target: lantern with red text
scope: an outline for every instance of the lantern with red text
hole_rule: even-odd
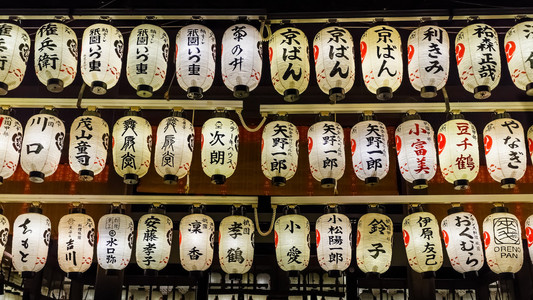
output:
[[[158,271],[163,269],[168,264],[170,253],[172,240],[173,226],[172,220],[167,216],[155,211],[144,215],[139,219],[137,231],[136,246],[136,250],[135,255],[138,266],[145,270],[154,270]]]
[[[291,179],[296,172],[298,165],[299,139],[299,133],[295,125],[285,120],[287,119],[279,115],[277,119],[265,125],[262,135],[261,152],[261,168],[265,176],[272,181],[273,186],[284,186],[287,180]]]
[[[4,180],[12,176],[16,170],[19,160],[22,147],[23,133],[21,123],[17,120],[9,115],[9,110],[4,110],[0,108],[0,157],[2,157],[2,161],[0,161],[0,186]]]
[[[310,255],[310,225],[308,219],[302,215],[294,214],[288,214],[278,218],[275,223],[274,228],[274,236],[276,255],[276,259],[280,268],[284,271],[302,271],[306,269],[309,263]]]
[[[356,259],[358,267],[365,273],[374,273],[381,274],[387,271],[391,265],[392,253],[393,224],[391,219],[387,216],[383,214],[383,210],[378,208],[370,208],[368,213],[364,215],[358,220],[356,244]]]
[[[129,265],[133,244],[133,238],[134,224],[132,218],[126,215],[119,213],[111,213],[101,217],[98,223],[97,257],[99,266],[106,270],[122,270]]]
[[[533,38],[532,40],[533,21],[526,21],[518,24],[509,29],[505,36],[505,52],[511,79],[518,88],[525,91],[528,96],[533,96],[533,65],[531,61],[533,57]]]
[[[219,259],[222,270],[229,274],[243,274],[249,271],[252,265],[254,257],[254,224],[252,220],[247,217],[236,215],[226,217],[221,221],[219,229]]]
[[[179,254],[182,267],[188,271],[205,271],[210,267],[213,261],[214,247],[214,235],[215,227],[213,219],[205,214],[193,213],[181,219],[179,227]]]
[[[525,231],[528,248],[531,261],[533,262],[533,216],[529,216],[526,220],[525,225]]]
[[[0,96],[6,95],[9,91],[18,87],[24,78],[26,67],[30,52],[31,40],[26,31],[20,27],[16,25],[8,23],[0,23],[0,39],[1,43],[0,52]]]
[[[533,126],[532,126],[528,129],[527,133],[528,145],[529,154],[533,161]]]
[[[319,217],[316,222],[316,238],[317,256],[319,264],[323,270],[331,273],[330,276],[334,277],[338,277],[339,273],[347,269],[351,262],[352,256],[352,233],[350,220],[347,216],[337,213],[329,213]]]
[[[29,275],[34,272],[38,272],[43,269],[47,261],[50,237],[51,229],[50,219],[43,215],[41,209],[36,207],[31,207],[28,213],[20,215],[15,220],[13,225],[12,258],[13,267],[18,271]]]
[[[69,214],[62,217],[59,222],[58,229],[58,260],[61,270],[67,273],[82,273],[88,270],[92,263],[95,238],[95,228],[93,219],[89,215],[85,214],[85,209],[73,208]]]

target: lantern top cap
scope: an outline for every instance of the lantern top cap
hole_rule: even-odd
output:
[[[101,117],[101,115],[96,106],[90,106],[83,112],[83,116],[90,116]]]
[[[1,106],[0,109],[0,115],[4,115],[11,116],[12,110],[13,109],[9,106]]]
[[[141,108],[139,107],[131,107],[130,109],[125,112],[124,116],[140,116],[141,114]]]
[[[361,121],[367,121],[376,120],[376,116],[373,111],[367,110],[369,111],[363,111],[360,118]]]
[[[273,120],[276,121],[288,121],[288,114],[285,112],[278,112],[278,113],[274,115]]]
[[[318,123],[319,122],[328,121],[333,121],[333,116],[330,112],[324,111],[323,111],[318,114],[316,119]]]
[[[464,119],[464,115],[462,114],[460,110],[452,110],[447,116],[449,120]]]
[[[496,206],[496,203],[494,208],[493,206],[492,210],[491,208],[491,213],[508,213],[509,211],[509,209],[508,208],[503,206],[503,204],[500,206]]]
[[[408,110],[404,116],[403,115],[402,121],[404,122],[412,120],[421,120],[421,118],[417,111],[415,110]]]
[[[56,109],[52,106],[45,106],[40,112],[40,114],[48,114],[53,116],[58,117],[58,113]]]
[[[450,215],[457,213],[462,212],[464,211],[463,207],[459,206],[452,206],[452,208],[448,209],[447,214]]]
[[[517,15],[515,18],[515,22],[518,24],[524,22],[532,21],[533,19],[529,17],[526,15]]]
[[[224,108],[216,108],[213,114],[213,118],[229,118],[229,114],[227,110]]]
[[[379,204],[370,204],[367,209],[367,213],[375,213],[384,214],[385,212],[385,207]]]
[[[148,211],[148,213],[156,214],[160,214],[165,215],[166,213],[166,209],[163,204],[157,203],[153,203],[150,207]]]
[[[409,214],[411,214],[419,212],[424,212],[423,208],[421,204],[410,204],[409,207]]]
[[[170,110],[169,117],[182,117],[183,115],[184,109],[181,107],[174,107]]]
[[[510,114],[506,112],[506,111],[502,109],[497,109],[499,110],[495,110],[493,114],[493,120],[501,119],[506,118],[510,118]]]

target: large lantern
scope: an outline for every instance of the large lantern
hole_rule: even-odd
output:
[[[476,218],[473,214],[463,211],[462,207],[454,207],[448,211],[448,216],[443,219],[441,223],[442,233],[447,253],[453,268],[459,273],[476,272],[481,269],[484,263],[484,257],[479,228]]]
[[[317,180],[320,181],[323,188],[331,188],[336,186],[337,181],[343,176],[345,168],[344,132],[342,127],[338,122],[329,121],[321,121],[312,125],[308,131],[308,145],[309,163],[312,176]]]
[[[316,222],[316,237],[317,257],[321,268],[330,273],[330,276],[335,277],[339,277],[339,273],[347,269],[351,262],[352,256],[352,234],[351,223],[348,217],[342,214],[336,212],[332,212],[319,217]]]
[[[454,184],[455,190],[463,190],[469,188],[469,183],[475,179],[479,171],[479,158],[478,135],[475,126],[469,121],[464,119],[463,115],[458,112],[452,112],[450,120],[445,123],[439,128],[438,135],[438,153],[441,173],[448,182]]]
[[[2,161],[0,161],[0,186],[4,180],[12,176],[16,170],[18,165],[22,146],[22,141],[23,137],[22,132],[22,126],[19,121],[9,115],[9,110],[4,110],[0,108],[0,157],[2,157]]]
[[[219,232],[219,259],[222,270],[230,275],[235,274],[243,274],[249,271],[252,265],[254,257],[254,224],[251,219],[240,215],[233,215],[224,218],[220,223]]]
[[[533,264],[533,215],[528,217],[525,223],[525,231],[526,237],[529,253],[530,258]]]
[[[67,273],[82,273],[88,270],[92,263],[95,238],[95,227],[93,219],[89,215],[85,214],[85,210],[81,208],[74,208],[70,210],[69,214],[62,217],[59,222],[58,229],[58,260],[61,270]]]
[[[25,132],[22,145],[21,162],[22,169],[28,174],[30,181],[37,183],[44,183],[44,178],[53,174],[57,169],[59,164],[65,136],[65,128],[63,123],[57,116],[57,112],[54,110],[43,109],[40,113],[31,117],[26,124]]]
[[[284,271],[302,271],[308,266],[310,257],[310,225],[308,219],[302,215],[294,214],[288,214],[278,218],[275,223],[274,228],[274,236],[276,255],[276,259],[280,268]]]
[[[501,187],[507,189],[514,188],[517,180],[521,179],[525,173],[527,161],[524,132],[521,123],[516,120],[510,118],[509,114],[505,113],[496,113],[496,119],[487,124],[484,129],[484,142],[486,162],[488,170],[492,178],[501,183]]]
[[[250,91],[254,90],[260,82],[262,70],[262,38],[256,28],[247,24],[236,24],[229,27],[225,32],[222,39],[221,56],[222,79],[227,88],[233,91],[233,95],[237,98],[244,98],[248,97]]]
[[[226,117],[225,112],[216,112],[214,117],[207,120],[202,126],[201,147],[201,160],[204,173],[211,178],[211,182],[215,184],[224,184],[227,178],[233,174],[236,168],[237,164],[239,145],[239,129],[236,123],[232,120]]]
[[[269,41],[269,57],[271,73],[271,79],[274,87],[278,93],[284,96],[284,100],[288,102],[294,102],[299,100],[300,96],[308,87],[310,76],[309,53],[309,47],[307,38],[304,32],[294,27],[284,27],[274,32]]]
[[[449,73],[449,40],[447,32],[443,28],[433,25],[419,27],[410,33],[408,41],[408,73],[411,84],[420,94],[422,98],[432,98],[437,95],[437,91],[443,88],[447,81]]]
[[[138,96],[146,98],[151,97],[153,93],[161,88],[164,83],[166,76],[169,53],[169,38],[166,32],[160,27],[149,24],[143,24],[134,28],[130,34],[128,46],[128,51],[126,72],[127,78],[131,86],[135,88]]]
[[[392,98],[394,91],[398,89],[401,84],[403,71],[402,53],[401,44],[401,38],[397,30],[392,27],[385,25],[379,25],[369,29],[362,35],[360,43],[362,69],[363,73],[363,80],[368,90],[376,95],[377,99],[382,100],[388,100]]]
[[[387,216],[383,214],[383,209],[378,207],[370,207],[367,214],[364,215],[359,219],[357,227],[356,250],[356,259],[358,267],[365,273],[374,273],[381,274],[387,271],[391,265],[392,253],[393,224],[391,219]]]
[[[197,213],[193,213],[182,218],[179,227],[179,254],[182,267],[188,271],[205,271],[210,267],[213,261],[214,247],[214,235],[215,227],[213,219],[205,214]]]
[[[80,70],[84,81],[94,94],[102,95],[117,84],[121,73],[124,44],[122,35],[118,29],[108,24],[99,23],[89,26],[84,32],[82,40],[81,57]]]
[[[113,209],[112,213],[102,216],[98,223],[98,230],[97,253],[98,264],[105,270],[122,270],[129,265],[133,244],[133,238],[134,224],[132,218],[124,214],[121,214],[119,209]]]
[[[164,182],[168,184],[176,184],[179,179],[187,175],[191,167],[194,144],[194,128],[191,122],[181,116],[181,112],[173,111],[172,115],[162,120],[158,126],[154,158],[154,165],[158,174],[163,177]]]
[[[517,273],[522,268],[523,262],[523,252],[521,228],[518,218],[509,212],[507,208],[499,206],[493,208],[490,215],[486,217],[483,223],[483,237],[487,264],[493,272],[497,274],[504,273]]]
[[[95,111],[91,111],[87,110],[79,117],[74,120],[71,127],[70,132],[69,163],[73,171],[77,173],[81,181],[90,181],[105,168],[106,164],[109,141],[109,128],[106,122],[101,118],[99,113]]]
[[[78,54],[78,41],[75,32],[65,24],[56,22],[53,22],[42,25],[37,31],[35,37],[35,52],[34,59],[35,71],[40,82],[47,86],[48,91],[57,93],[62,91],[64,87],[69,86],[74,80],[77,72]]]
[[[376,185],[378,181],[386,176],[389,170],[388,134],[385,124],[375,119],[373,114],[369,115],[364,114],[362,121],[352,127],[350,136],[351,142],[352,165],[355,173],[360,180],[364,180],[367,185]]]
[[[124,183],[129,184],[137,184],[140,177],[143,177],[148,171],[150,165],[152,145],[152,130],[149,122],[145,119],[139,116],[138,112],[129,110],[125,115],[116,122],[113,128],[113,140],[112,144],[113,156],[113,162],[115,170],[119,176],[123,177]]]
[[[355,79],[355,70],[354,43],[351,34],[344,28],[337,26],[332,26],[323,29],[317,33],[314,39],[313,46],[316,76],[317,82],[321,90],[328,95],[331,102],[339,101],[344,99],[346,94],[353,86]]]
[[[457,34],[455,42],[455,52],[460,80],[463,86],[468,92],[473,93],[476,99],[485,99],[490,97],[492,90],[498,85],[501,75],[501,67],[500,52],[497,33],[491,26],[481,23],[470,25],[464,28]]]
[[[178,83],[182,89],[187,90],[187,97],[191,99],[201,99],[203,96],[203,92],[207,91],[212,85],[215,74],[216,52],[216,42],[214,33],[204,25],[198,24],[191,24],[180,29],[177,34],[176,39],[176,74]]]
[[[278,119],[271,122],[265,126],[262,134],[261,151],[261,168],[265,176],[272,181],[273,186],[284,186],[287,180],[291,179],[294,175],[298,166],[299,138],[299,132],[295,125],[287,121],[285,117],[278,116]]]
[[[420,119],[418,114],[410,112],[405,118],[405,121],[397,127],[395,139],[399,166],[401,174],[405,180],[413,184],[413,189],[424,189],[428,186],[427,182],[433,178],[436,172],[437,166],[437,157],[434,138],[434,132],[429,122]]]
[[[533,35],[531,31],[533,28],[533,21],[525,21],[514,26],[505,34],[505,53],[511,78],[515,85],[522,90],[525,90],[528,96],[533,96],[533,51]]]
[[[18,87],[24,78],[26,67],[30,52],[31,41],[29,36],[26,31],[17,25],[6,23],[0,23],[0,96],[6,95],[9,91]]]
[[[154,270],[158,271],[162,269],[168,264],[171,248],[173,228],[173,222],[169,217],[163,214],[164,210],[152,208],[148,214],[141,216],[138,223],[136,243],[136,250],[135,254],[137,263],[139,267],[145,270]]]

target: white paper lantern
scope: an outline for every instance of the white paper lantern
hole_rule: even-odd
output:
[[[318,218],[316,222],[316,239],[317,255],[318,261],[322,269],[329,272],[332,271],[343,271],[347,269],[351,262],[352,256],[352,233],[350,220],[347,216],[337,213],[328,213]]]
[[[58,260],[60,268],[66,273],[77,272],[82,273],[88,270],[92,263],[95,238],[95,228],[93,219],[81,210],[81,213],[77,212],[66,215],[60,219],[58,227]]]
[[[179,179],[185,177],[188,173],[191,167],[194,145],[194,128],[191,122],[184,118],[178,113],[174,115],[173,115],[162,120],[158,126],[154,158],[154,165],[158,174],[163,177],[165,183],[170,184],[176,184]]]
[[[158,271],[163,269],[168,264],[171,248],[173,228],[173,222],[168,216],[156,213],[151,213],[143,215],[139,220],[137,231],[136,246],[136,250],[135,254],[137,263],[140,268],[147,270],[154,270]]]
[[[48,91],[57,93],[60,92],[74,81],[77,73],[78,53],[78,41],[75,32],[65,24],[56,22],[50,22],[40,27],[37,31],[35,37],[35,48],[34,63],[37,76],[40,82],[47,86]]]
[[[437,271],[442,266],[443,260],[443,253],[439,231],[439,225],[437,219],[431,213],[418,211],[405,217],[402,224],[403,238],[409,264],[414,271],[418,273],[423,273]]]
[[[442,174],[446,181],[453,184],[456,190],[463,190],[469,188],[469,183],[475,179],[479,171],[479,156],[478,135],[474,124],[467,120],[465,120],[461,114],[453,114],[452,119],[440,126],[438,133],[438,149],[440,169]]]
[[[310,225],[308,219],[302,215],[294,214],[280,216],[276,221],[274,227],[274,237],[276,253],[276,259],[280,268],[284,271],[302,271],[308,266],[310,257]]]
[[[317,82],[321,90],[329,96],[330,101],[335,102],[345,99],[345,94],[352,89],[355,79],[355,68],[354,45],[353,38],[347,29],[337,26],[332,26],[323,29],[317,33],[314,39],[313,46],[316,76]]]
[[[483,237],[487,264],[493,272],[497,274],[504,273],[517,273],[522,268],[524,255],[523,252],[521,228],[518,218],[509,212],[507,208],[503,207],[495,207],[490,215],[486,217],[483,223]]]
[[[210,267],[213,261],[214,241],[214,222],[212,218],[204,214],[195,214],[197,213],[188,215],[181,219],[179,229],[179,249],[181,265],[186,271],[205,271]]]
[[[533,264],[533,216],[529,216],[526,220],[525,225],[525,231],[526,237],[529,253],[530,258]]]
[[[470,213],[462,211],[462,208],[453,208],[449,211],[449,215],[442,220],[441,225],[442,233],[447,253],[453,268],[459,273],[476,272],[480,270],[484,263],[484,257],[479,228],[477,221],[474,215]]]
[[[20,272],[38,272],[43,269],[47,260],[51,229],[50,219],[32,208],[29,213],[19,215],[14,222],[13,226],[12,257],[13,267]]]
[[[308,87],[310,76],[309,53],[309,44],[304,32],[297,28],[293,27],[284,27],[274,32],[269,41],[269,55],[271,78],[274,87],[277,92],[284,96],[284,100],[288,102],[294,102],[299,100],[300,96]]]
[[[222,77],[223,81],[227,88],[233,91],[233,95],[237,98],[244,98],[248,97],[250,91],[254,90],[260,82],[262,70],[262,38],[255,27],[247,24],[236,24],[229,27],[225,32],[222,39],[221,56]]]
[[[521,179],[525,173],[527,161],[524,132],[521,124],[519,121],[509,118],[508,114],[504,114],[499,118],[492,121],[485,126],[484,132],[484,139],[485,155],[487,167],[490,174],[493,179],[501,183],[501,187],[507,189],[514,188],[516,181]]]
[[[403,72],[401,38],[397,30],[392,27],[385,25],[379,25],[369,29],[362,35],[360,44],[363,79],[366,86],[369,91],[376,95],[378,100],[388,100],[392,98],[393,92],[397,90],[401,84]]]
[[[391,219],[382,213],[370,212],[361,217],[358,222],[357,228],[356,251],[356,259],[358,267],[365,273],[375,273],[382,274],[388,270],[391,264],[392,253],[393,224]]]
[[[229,274],[243,274],[249,271],[252,265],[254,257],[254,224],[252,220],[243,216],[234,215],[226,217],[221,221],[219,229],[219,259],[222,270]]]
[[[9,113],[0,109],[0,157],[3,159],[0,162],[0,186],[3,182],[3,180],[12,176],[17,168],[22,147],[23,134],[22,130],[22,126],[20,122],[7,114]]]
[[[133,238],[134,224],[132,218],[126,215],[118,213],[111,213],[101,217],[98,223],[98,232],[97,253],[98,263],[103,269],[110,270],[122,270],[129,265],[133,244]]]
[[[146,98],[151,97],[153,93],[161,88],[164,83],[166,76],[169,53],[169,38],[166,32],[160,27],[149,24],[143,24],[134,28],[130,34],[128,46],[128,51],[126,72],[127,78],[131,86],[137,90],[137,95]]]
[[[527,133],[528,145],[529,154],[533,161],[533,126],[532,126],[528,129]]]
[[[217,116],[208,120],[202,125],[201,148],[201,155],[202,167],[205,174],[211,178],[211,182],[215,184],[224,184],[227,178],[233,174],[237,165],[239,146],[239,129],[237,124],[232,120],[225,117]]]
[[[9,91],[18,87],[22,81],[24,77],[26,69],[26,65],[30,54],[31,41],[29,36],[24,29],[16,25],[8,23],[0,23],[0,96],[6,95]]]
[[[352,127],[350,136],[351,138],[351,143],[352,165],[355,173],[359,179],[364,181],[368,185],[373,185],[377,184],[379,180],[384,178],[387,174],[389,170],[388,136],[386,127],[383,123],[365,116],[365,120],[358,123]]]
[[[109,145],[109,128],[107,123],[100,116],[97,112],[91,111],[87,111],[81,116],[76,118],[73,122],[70,131],[69,162],[71,169],[79,175],[80,180],[85,181],[92,181],[93,177],[102,172],[106,165],[108,145]]]
[[[124,183],[129,184],[134,184],[138,183],[139,178],[143,177],[148,171],[150,165],[152,145],[152,130],[148,121],[132,112],[128,112],[125,116],[119,119],[115,124],[113,128],[113,140],[112,144],[114,168],[118,175],[124,178]]]
[[[473,93],[476,99],[485,99],[490,97],[492,90],[497,87],[501,76],[501,67],[500,52],[497,33],[491,26],[481,23],[470,25],[464,28],[457,34],[455,42],[455,52],[460,80],[463,86],[468,92]]]
[[[90,25],[84,32],[82,40],[81,57],[80,68],[83,80],[91,89],[94,94],[103,95],[110,89],[116,85],[120,77],[122,65],[122,59],[124,48],[124,44],[122,35],[118,29],[108,24],[99,24]]]
[[[337,181],[343,176],[345,168],[344,131],[342,127],[339,123],[331,121],[322,121],[312,125],[308,131],[308,145],[309,163],[312,176],[317,180],[320,181],[323,188],[331,188],[335,186]]]
[[[65,128],[63,123],[57,116],[56,112],[51,110],[42,110],[39,114],[32,116],[28,121],[26,125],[22,146],[21,161],[22,168],[29,176],[30,181],[37,183],[44,183],[44,178],[53,174],[57,169],[59,164],[65,136]]]
[[[437,166],[437,157],[434,138],[434,132],[429,122],[418,119],[411,119],[404,122],[397,127],[395,139],[399,166],[401,174],[406,181],[413,184],[413,188],[418,189],[424,189],[428,186],[427,182],[433,178],[436,172]],[[408,117],[415,117],[414,114]]]
[[[527,96],[533,96],[533,53],[531,49],[533,49],[533,21],[525,21],[514,26],[505,34],[505,49],[506,57],[511,78],[515,85],[520,89],[526,91]]]
[[[201,99],[203,96],[203,92],[207,91],[212,85],[215,74],[216,52],[216,42],[214,33],[204,25],[196,24],[191,24],[180,29],[177,34],[176,39],[176,74],[178,83],[183,90],[187,91],[187,97],[191,99]]]
[[[443,28],[433,25],[419,27],[410,33],[408,41],[408,70],[410,83],[416,90],[420,92],[422,98],[432,98],[437,95],[437,91],[443,88],[447,81],[449,73],[449,40],[447,32]]]
[[[282,120],[276,120],[265,125],[262,135],[261,150],[261,168],[265,176],[272,181],[272,184],[276,186],[284,186],[287,180],[291,179],[296,172],[298,165],[299,141],[299,132],[295,125],[289,122]]]

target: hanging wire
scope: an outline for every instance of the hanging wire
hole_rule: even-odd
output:
[[[248,127],[244,120],[242,116],[242,109],[236,109],[235,111],[237,114],[241,123],[245,129],[249,132],[256,132],[260,130],[266,121],[268,115],[267,113],[263,113],[261,114],[263,118],[257,127],[253,128]]]
[[[168,102],[170,99],[170,91],[173,83],[174,83],[176,76],[176,72],[173,72],[173,76],[165,93],[164,92],[164,97]]]
[[[450,107],[449,98],[447,91],[445,87],[443,87],[442,90],[443,96],[445,101],[445,105],[446,109],[445,112],[447,115],[450,111]]]
[[[254,216],[256,228],[258,232],[261,236],[267,236],[272,232],[273,228],[275,222],[277,205],[272,205],[273,212],[272,214],[272,218],[270,223],[269,228],[266,232],[262,232],[259,223],[257,207],[256,205],[253,206],[254,210]]]

